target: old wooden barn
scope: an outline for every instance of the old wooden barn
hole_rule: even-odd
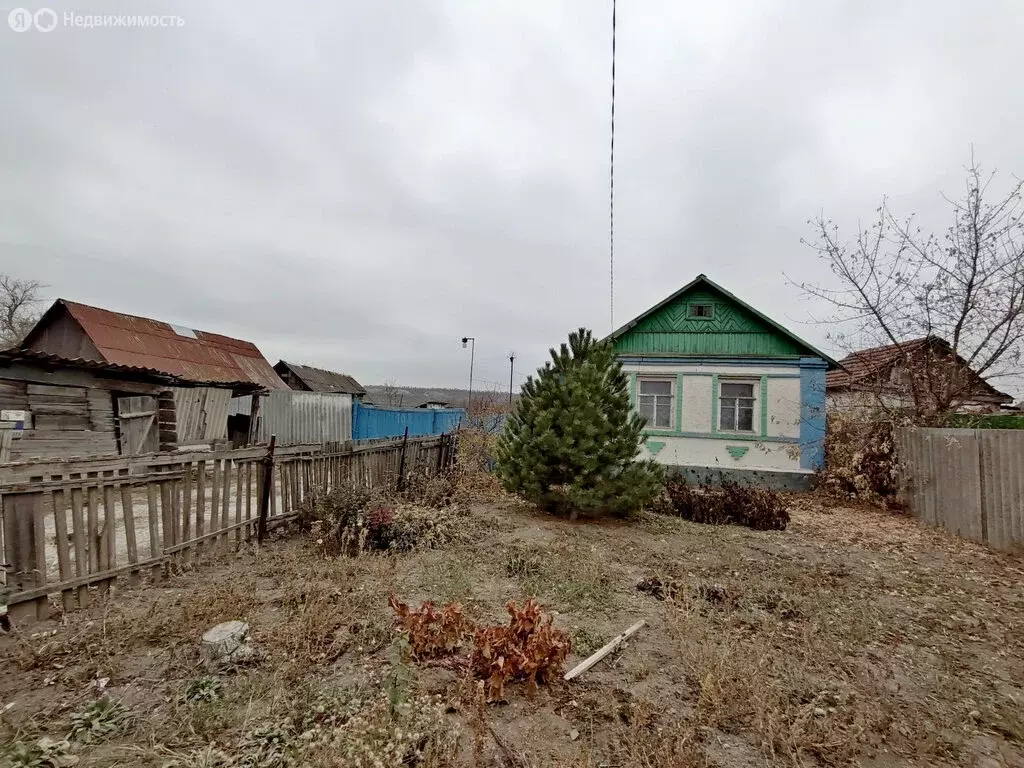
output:
[[[75,456],[126,455],[175,450],[187,446],[212,446],[227,439],[227,406],[233,391],[255,391],[256,384],[235,382],[211,382],[200,386],[157,370],[80,359],[71,359],[29,350],[0,351],[0,463],[39,458],[66,458]]]

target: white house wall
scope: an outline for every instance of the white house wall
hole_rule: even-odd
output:
[[[676,382],[673,427],[668,430],[648,429],[642,458],[654,458],[658,463],[673,466],[792,472],[809,472],[808,467],[801,467],[801,370],[793,365],[730,364],[726,361],[719,365],[700,363],[623,363],[623,370],[630,378],[631,398],[635,408],[638,377],[670,377]],[[753,432],[723,432],[718,429],[718,393],[721,382],[730,379],[743,379],[754,384]]]
[[[768,411],[767,432],[768,436],[799,438],[801,413],[800,384],[799,378],[767,378]]]
[[[654,458],[656,462],[670,466],[705,467],[723,469],[764,470],[794,472],[799,472],[799,446],[795,443],[740,441],[683,437],[649,436],[641,458]],[[660,443],[662,447],[654,451]]]
[[[683,375],[683,407],[680,415],[681,431],[693,433],[710,433],[712,429],[712,419],[711,410],[713,377],[709,376],[689,376]],[[700,406],[706,403],[707,407]]]

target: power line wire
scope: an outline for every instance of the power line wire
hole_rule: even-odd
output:
[[[611,69],[611,116],[610,149],[609,190],[610,195],[609,212],[609,296],[610,330],[615,331],[614,318],[614,161],[615,139],[615,94],[616,72],[616,0],[612,0],[612,46]]]

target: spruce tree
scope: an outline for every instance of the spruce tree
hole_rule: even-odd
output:
[[[638,510],[658,493],[662,479],[659,469],[652,461],[637,461],[643,439],[644,420],[630,406],[628,383],[610,343],[593,339],[591,331],[583,328],[570,334],[568,343],[551,350],[551,360],[526,381],[516,408],[506,424],[497,444],[498,471],[504,488],[548,510],[569,513],[573,520],[579,514],[625,516]]]

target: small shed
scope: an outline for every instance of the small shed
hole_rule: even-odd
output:
[[[186,445],[210,445],[227,438],[227,406],[233,391],[255,391],[255,385],[236,382],[195,384],[157,370],[59,356],[28,350],[0,351],[0,463],[37,458],[54,458],[143,453],[175,450]]]
[[[366,389],[350,375],[280,360],[274,367],[274,371],[292,390],[350,395],[355,399],[361,398],[366,395]]]
[[[243,340],[143,317],[125,314],[58,298],[28,334],[20,347],[69,359],[81,359],[158,371],[175,377],[181,381],[199,384],[216,383],[238,383],[242,385],[240,394],[246,394],[254,388],[271,390],[288,388],[254,344]]]

